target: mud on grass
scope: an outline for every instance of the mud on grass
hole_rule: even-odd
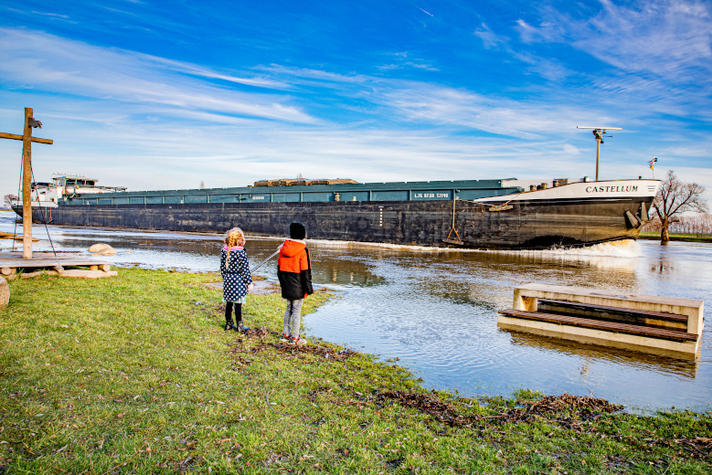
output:
[[[11,282],[12,303],[0,316],[0,471],[25,473],[64,472],[251,472],[293,471],[370,472],[577,472],[709,473],[712,418],[709,413],[665,412],[651,418],[623,413],[604,401],[567,395],[551,397],[522,390],[512,398],[469,399],[423,389],[406,369],[316,339],[304,347],[279,342],[284,301],[276,295],[249,296],[243,312],[245,325],[253,328],[246,336],[222,330],[221,292],[202,284],[216,281],[216,274],[190,274],[122,268],[116,278],[99,281],[72,281],[49,277]],[[304,312],[308,314],[330,297],[321,291],[305,300]]]
[[[577,458],[587,472],[591,468],[602,471],[637,468],[678,467],[698,466],[692,460],[701,461],[700,467],[707,467],[711,461],[712,424],[709,415],[697,415],[691,427],[679,428],[668,426],[666,430],[702,434],[706,436],[669,438],[659,431],[660,418],[636,416],[622,413],[623,407],[598,398],[572,395],[546,396],[529,391],[520,391],[514,399],[490,398],[487,405],[480,405],[478,400],[456,398],[449,394],[435,391],[425,391],[416,385],[404,390],[386,390],[384,385],[362,385],[357,388],[342,380],[338,385],[321,385],[311,388],[306,395],[307,399],[336,406],[357,408],[363,414],[373,411],[378,415],[391,411],[400,419],[406,411],[413,411],[411,415],[438,437],[459,437],[466,434],[489,441],[496,447],[500,447],[495,454],[506,455],[501,447],[518,446],[511,441],[527,434],[529,447],[523,451],[538,461],[547,460],[546,466],[574,472]],[[311,345],[299,346],[276,342],[279,332],[258,329],[257,333],[246,336],[234,350],[234,354],[258,354],[267,359],[276,357],[276,353],[289,357],[304,358],[308,355],[335,362],[344,362],[344,374],[348,373],[351,358],[363,356],[353,352],[335,351],[337,347],[319,342]],[[619,424],[629,418],[649,426],[653,430],[641,430],[633,437],[620,435]],[[543,447],[562,439],[552,456],[542,456],[537,443],[537,435],[544,440]],[[407,458],[386,459],[385,466],[394,469],[400,467]],[[608,448],[621,444],[620,451],[596,454],[598,445]],[[374,420],[358,425],[361,430],[371,429]],[[319,426],[325,422],[323,417],[312,424]],[[561,458],[566,463],[554,463]],[[636,452],[640,459],[630,456]],[[538,433],[544,427],[546,434]]]

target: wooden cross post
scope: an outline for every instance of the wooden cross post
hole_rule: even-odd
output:
[[[21,140],[23,143],[22,155],[23,159],[23,187],[22,192],[23,214],[23,259],[32,259],[32,223],[31,190],[32,177],[31,168],[31,142],[49,144],[53,144],[53,140],[40,138],[32,137],[32,128],[37,127],[41,127],[41,122],[35,120],[33,116],[33,108],[25,108],[25,113],[24,130],[23,135],[19,135],[0,132],[0,138],[16,140]]]

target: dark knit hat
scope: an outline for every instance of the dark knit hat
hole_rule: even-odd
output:
[[[289,228],[290,238],[295,239],[301,240],[305,238],[306,234],[306,230],[303,224],[298,222],[291,223]]]

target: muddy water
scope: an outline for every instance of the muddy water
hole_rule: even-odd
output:
[[[601,245],[588,249],[505,253],[499,252],[455,251],[372,246],[311,241],[315,282],[336,289],[338,296],[304,320],[306,333],[386,358],[399,358],[398,364],[408,367],[428,387],[457,391],[463,395],[509,395],[518,388],[530,388],[549,394],[569,393],[602,397],[640,411],[674,407],[701,410],[712,410],[712,336],[709,324],[704,333],[700,360],[692,362],[578,344],[499,330],[496,325],[497,309],[511,306],[512,287],[529,282],[584,286],[604,290],[701,299],[712,305],[712,245],[676,242],[665,248],[651,241]],[[85,251],[94,242],[107,242],[118,250],[116,263],[199,271],[216,270],[220,236],[208,235],[117,231],[49,226],[56,249]],[[253,266],[272,253],[280,243],[278,239],[253,238],[246,245]],[[10,213],[0,213],[0,231],[12,231],[14,219]],[[34,232],[41,239],[35,249],[50,249],[44,228],[37,226]],[[276,280],[273,261],[256,273]],[[0,239],[0,249],[8,250],[12,242]]]

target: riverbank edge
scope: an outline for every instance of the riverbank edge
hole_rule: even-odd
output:
[[[570,396],[550,397],[524,390],[509,398],[463,398],[448,393],[424,390],[407,369],[318,340],[300,348],[280,342],[282,301],[279,295],[250,296],[245,307],[245,324],[253,328],[247,336],[222,330],[221,292],[205,284],[216,281],[216,274],[187,274],[155,270],[119,269],[119,277],[96,282],[45,277],[11,282],[11,305],[0,313],[0,394],[0,471],[35,472],[63,471],[194,471],[255,472],[274,471],[397,472],[507,472],[511,471],[606,472],[625,470],[705,473],[711,467],[712,412],[662,411],[654,416],[627,415],[603,400]],[[334,296],[323,290],[305,300],[306,314]]]
[[[712,243],[712,235],[708,234],[698,234],[676,233],[670,233],[669,235],[671,241],[694,242],[708,243]],[[660,233],[651,232],[639,233],[639,239],[650,240],[661,240]]]

